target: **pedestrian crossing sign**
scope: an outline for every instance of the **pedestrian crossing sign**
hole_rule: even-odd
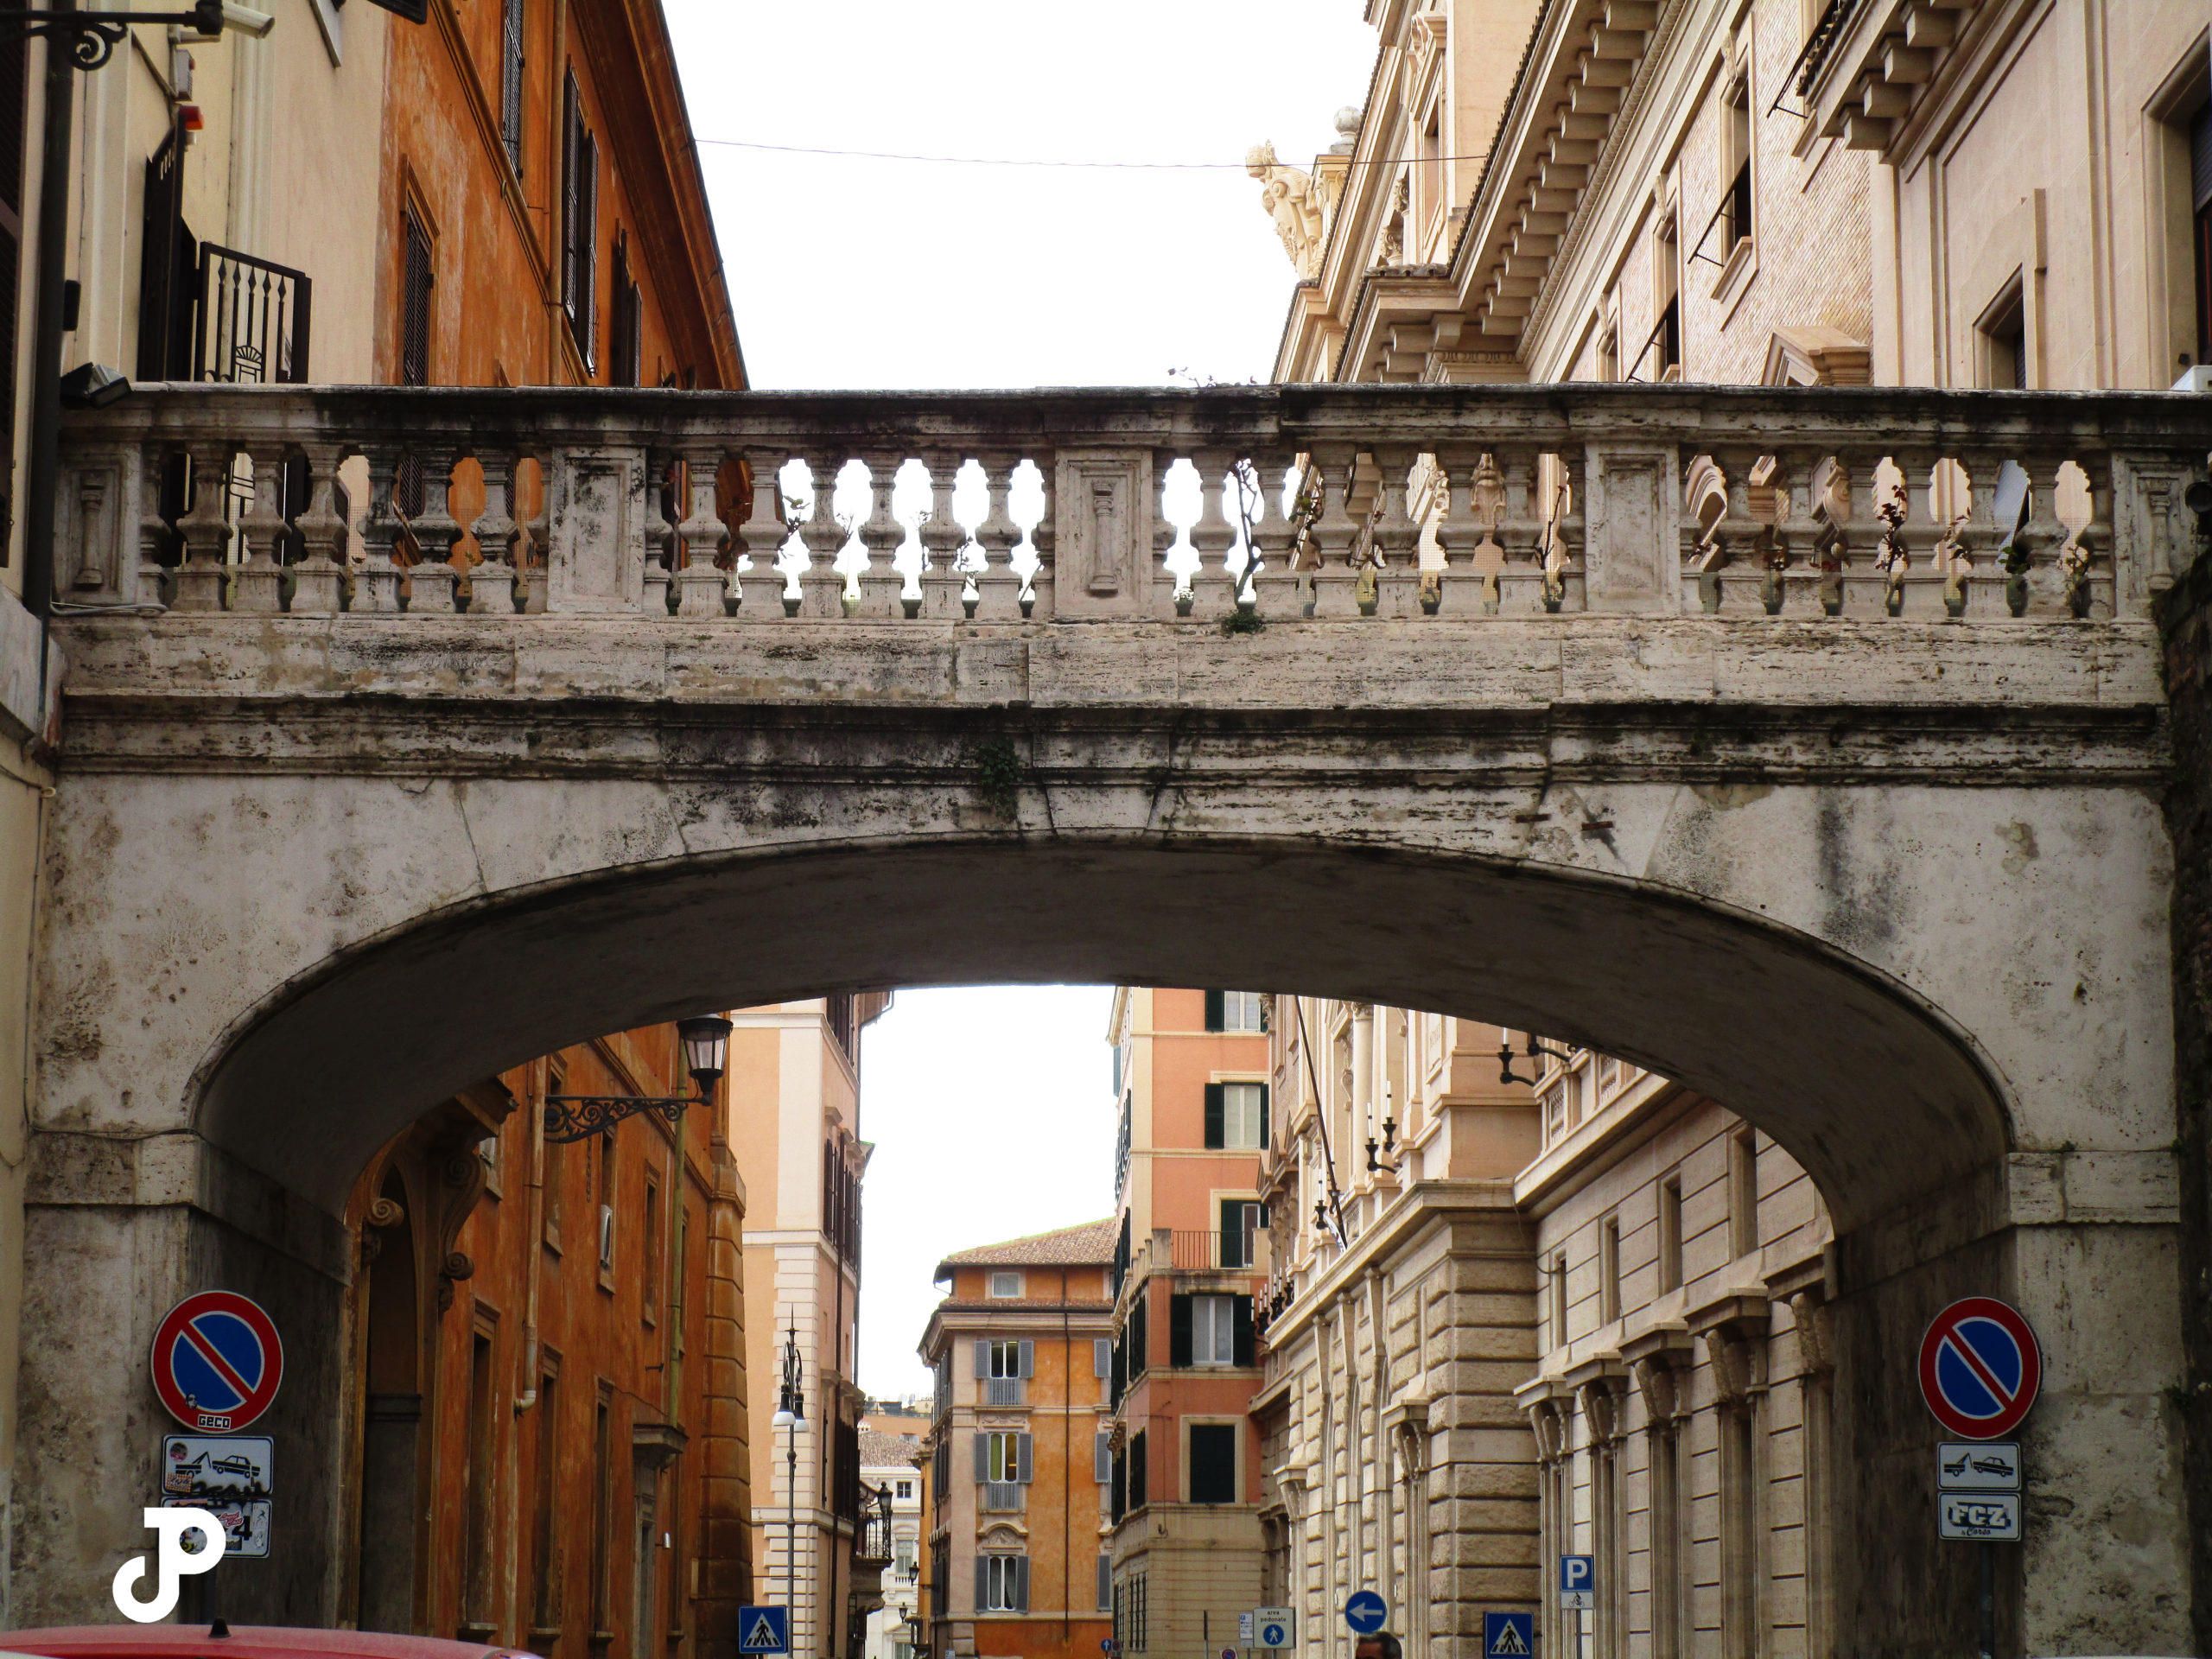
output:
[[[1530,1659],[1534,1653],[1534,1614],[1527,1611],[1492,1611],[1484,1613],[1484,1654],[1486,1659]]]
[[[789,1652],[787,1609],[782,1605],[742,1605],[739,1624],[741,1652],[746,1654],[785,1654]]]

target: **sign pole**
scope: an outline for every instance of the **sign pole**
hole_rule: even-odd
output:
[[[1980,1659],[1994,1659],[1995,1638],[1995,1549],[1993,1542],[1985,1540],[1979,1545],[1980,1566]]]

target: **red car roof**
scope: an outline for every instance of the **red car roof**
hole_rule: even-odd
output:
[[[0,1653],[40,1656],[48,1659],[535,1659],[535,1656],[476,1643],[407,1635],[308,1628],[231,1625],[228,1637],[211,1637],[206,1624],[99,1624],[0,1632]]]

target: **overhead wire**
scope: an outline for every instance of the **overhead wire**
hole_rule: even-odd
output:
[[[1241,161],[1160,162],[946,156],[788,145],[721,138],[694,137],[699,145],[791,155],[949,165],[1110,170],[1247,170],[1248,162]],[[1342,157],[1347,165],[1388,166],[1483,161],[1485,154],[1361,158],[1347,156]]]

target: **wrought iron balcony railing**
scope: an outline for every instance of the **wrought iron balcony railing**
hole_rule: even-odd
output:
[[[194,373],[200,381],[225,384],[303,384],[308,377],[312,291],[311,279],[304,273],[231,249],[204,243],[200,247],[195,305]]]
[[[699,626],[1138,622],[1256,626],[1284,621],[1446,626],[1586,613],[1848,621],[2082,622],[2138,616],[2198,551],[2198,524],[2182,499],[2212,450],[2212,400],[2187,396],[1672,386],[1285,387],[958,394],[741,394],[544,390],[451,390],[156,386],[69,418],[60,500],[60,583],[77,605],[202,612],[623,615]],[[167,512],[159,483],[180,454],[198,479],[251,479],[251,504],[230,512],[226,489],[194,489],[181,512]],[[405,516],[394,486],[404,465],[425,480],[420,512]]]

